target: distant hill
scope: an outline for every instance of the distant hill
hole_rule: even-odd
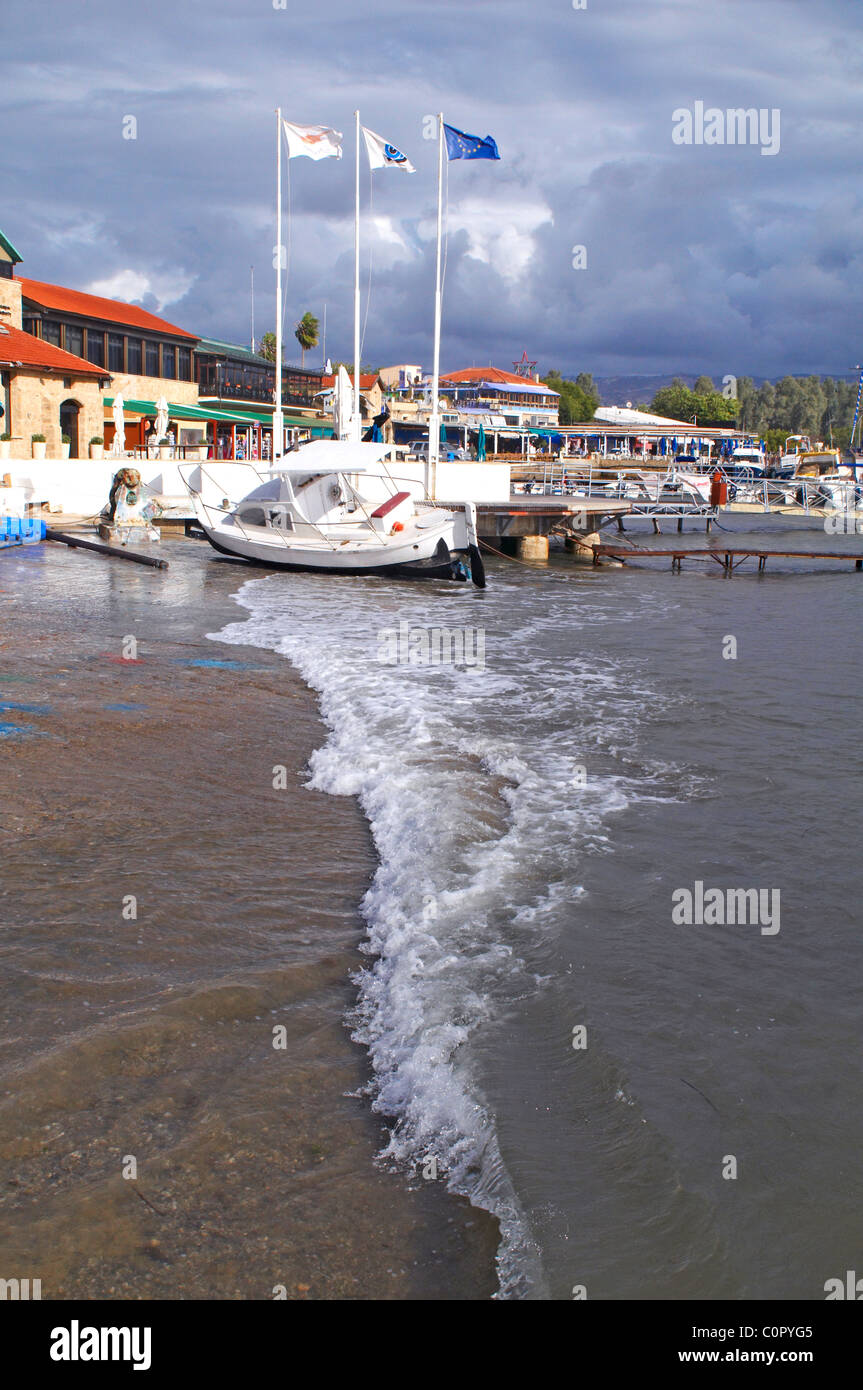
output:
[[[689,388],[693,387],[700,373],[689,373],[682,371],[659,375],[638,375],[605,377],[599,376],[593,377],[600,393],[602,405],[625,405],[630,401],[634,407],[641,403],[649,405],[657,391],[672,384],[676,378],[682,379]],[[717,390],[722,390],[721,377],[713,377]],[[759,385],[767,378],[753,377],[754,384]],[[565,376],[575,376],[574,372],[566,372]]]

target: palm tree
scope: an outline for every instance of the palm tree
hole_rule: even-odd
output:
[[[302,350],[302,364],[304,368],[305,351],[317,346],[319,339],[319,320],[308,310],[295,326],[295,336]]]

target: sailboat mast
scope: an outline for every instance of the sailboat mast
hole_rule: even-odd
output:
[[[351,435],[354,440],[359,440],[361,432],[360,427],[360,285],[359,281],[360,259],[359,243],[360,229],[360,114],[358,109],[355,113],[356,136],[355,203],[355,230],[354,331],[354,378],[353,425]]]
[[[863,369],[859,365],[855,368],[860,374],[858,384],[858,389],[852,426],[850,442],[850,447],[853,452],[855,445],[855,436],[860,415],[861,396],[863,396]]]
[[[436,467],[439,456],[440,432],[439,403],[439,382],[441,315],[441,268],[444,126],[443,115],[439,112],[438,187],[436,269],[435,312],[431,409],[429,425],[429,458],[430,468],[434,466],[433,480],[436,484]],[[435,488],[430,477],[429,493],[434,497]]]
[[[284,433],[282,402],[282,279],[281,275],[283,250],[282,245],[281,215],[282,211],[281,178],[281,109],[277,107],[277,168],[276,191],[276,362],[275,405],[273,420],[273,446],[272,451],[274,459],[281,457],[283,453]]]

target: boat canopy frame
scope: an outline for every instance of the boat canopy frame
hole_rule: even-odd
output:
[[[363,513],[363,519],[372,533],[376,534],[371,515],[347,472],[332,468],[310,466],[260,470],[247,461],[244,466],[258,477],[263,486],[276,477],[283,477],[289,488],[288,502],[298,508],[298,502],[289,474],[307,475],[311,478],[332,476],[339,479],[339,484],[350,492]],[[193,487],[183,471],[185,466],[190,472],[196,468],[218,491],[219,485],[202,462],[178,466],[178,471],[190,494],[198,500],[211,526],[216,529],[218,522],[213,522],[211,513],[223,518],[231,516],[245,539],[251,544],[259,542],[259,538],[249,534],[237,512],[244,499],[234,502],[227,508],[205,501],[203,494]],[[398,483],[409,483],[411,488],[415,488],[419,480],[395,477],[388,469],[376,474],[367,469],[352,469],[351,473],[362,472],[366,476],[379,478],[392,487],[392,497],[400,490]],[[332,551],[338,550],[342,543],[327,535],[316,522],[303,515],[302,519]],[[424,497],[413,497],[416,508],[437,508],[438,504],[429,498],[422,483]],[[271,525],[268,529],[284,548],[290,549],[292,545],[287,535]],[[328,523],[328,527],[344,526],[356,529],[358,524],[356,519]],[[260,497],[262,508],[269,503],[274,504],[281,499]],[[446,510],[461,510],[450,505]]]

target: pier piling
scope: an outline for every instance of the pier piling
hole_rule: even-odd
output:
[[[98,542],[85,540],[79,537],[60,532],[50,527],[46,527],[45,539],[65,544],[72,548],[82,548],[156,569],[168,569],[168,561],[109,546]]]

